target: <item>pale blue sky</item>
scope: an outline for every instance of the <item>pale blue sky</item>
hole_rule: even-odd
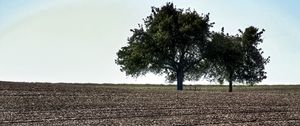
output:
[[[142,23],[142,19],[149,15],[151,11],[151,6],[161,6],[169,1],[163,0],[108,0],[104,1],[100,0],[0,0],[0,80],[21,81],[39,81],[62,82],[131,83],[165,83],[164,76],[157,76],[150,74],[137,79],[129,77],[119,71],[119,67],[113,62],[116,58],[116,53],[121,47],[126,45],[127,39],[131,34],[129,29],[138,27],[138,23]],[[271,61],[267,66],[268,78],[261,83],[267,84],[291,84],[300,83],[300,70],[298,65],[300,64],[300,10],[298,6],[300,2],[296,0],[288,0],[284,1],[274,0],[250,0],[246,1],[238,0],[175,0],[171,1],[179,8],[185,8],[189,7],[201,13],[210,13],[212,21],[216,23],[213,30],[218,30],[225,26],[225,31],[235,35],[238,29],[242,29],[251,25],[266,29],[266,31],[263,36],[264,42],[261,46],[265,52],[265,56],[271,56]],[[203,80],[195,83],[208,83]]]

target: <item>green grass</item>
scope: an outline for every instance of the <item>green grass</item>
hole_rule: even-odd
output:
[[[84,87],[82,88],[89,87],[100,88],[104,87],[111,88],[132,89],[141,90],[149,90],[172,91],[176,91],[176,84],[119,84],[105,83],[101,84],[93,83],[51,83],[43,82],[45,83],[33,82],[12,82],[0,81],[0,84],[8,84],[15,85],[13,84],[38,85],[42,84],[46,85],[50,84],[51,85],[72,85],[78,87]],[[265,91],[269,92],[280,91],[299,91],[300,89],[300,85],[265,85],[261,84],[259,85],[250,86],[248,85],[235,85],[233,86],[233,90],[234,92],[257,91]],[[203,91],[208,92],[206,91],[219,92],[227,92],[229,87],[227,86],[229,85],[204,85],[198,84],[200,85],[193,85],[187,84],[185,85],[184,86],[184,91]]]

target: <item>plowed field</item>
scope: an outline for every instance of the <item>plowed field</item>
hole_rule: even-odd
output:
[[[131,85],[121,85],[63,84],[29,83],[0,82],[0,125],[229,125],[281,125],[300,126],[300,86],[258,86],[252,87],[238,86],[234,87],[234,92],[230,93],[226,92],[228,87],[218,86],[197,86],[196,89],[187,87],[185,91],[176,91],[175,86]]]

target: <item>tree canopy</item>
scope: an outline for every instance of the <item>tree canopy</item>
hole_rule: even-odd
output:
[[[117,53],[118,57],[116,61],[117,64],[121,65],[121,70],[126,72],[126,74],[136,76],[150,72],[157,74],[165,73],[167,81],[174,81],[177,79],[178,90],[182,90],[183,86],[182,84],[184,79],[191,80],[198,80],[203,70],[201,66],[204,61],[203,54],[209,38],[211,24],[209,22],[209,15],[200,15],[195,11],[178,9],[171,3],[167,3],[166,5],[160,8],[152,7],[152,11],[151,15],[144,19],[144,26],[139,24],[139,28],[130,30],[134,33],[128,40],[128,46],[124,47]]]
[[[222,83],[226,80],[229,82],[229,92],[232,92],[232,85],[233,81],[242,83],[246,83],[252,85],[261,81],[266,78],[265,66],[269,61],[270,57],[266,58],[262,57],[263,52],[261,48],[258,47],[259,44],[263,42],[261,36],[265,30],[258,31],[260,30],[252,26],[245,29],[245,31],[239,30],[241,34],[234,35],[225,34],[223,28],[221,33],[215,32],[212,35],[212,40],[209,46],[208,51],[207,57],[209,66],[207,72],[207,77]]]
[[[244,81],[248,83],[255,83],[265,78],[264,64],[269,61],[261,56],[261,49],[257,49],[257,45],[262,41],[261,36],[262,32],[258,32],[258,29],[251,27],[247,28],[240,36],[234,36],[226,35],[223,33],[213,32],[209,31],[213,24],[209,19],[209,14],[199,14],[195,11],[180,9],[176,8],[172,3],[168,3],[160,8],[152,7],[151,15],[144,19],[144,24],[139,24],[139,28],[131,29],[132,36],[128,38],[128,45],[121,48],[117,53],[116,65],[117,64],[121,66],[121,71],[124,71],[128,75],[136,77],[151,72],[155,74],[165,74],[168,81],[172,82],[177,80],[177,90],[183,90],[183,80],[197,80],[204,76],[205,77],[222,82],[225,80],[234,81]]]

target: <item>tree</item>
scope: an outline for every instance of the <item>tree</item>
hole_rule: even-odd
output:
[[[260,32],[258,28],[251,26],[250,26],[243,31],[239,30],[242,35],[241,36],[242,47],[244,55],[243,58],[244,63],[241,70],[241,78],[243,78],[244,82],[245,82],[251,85],[262,81],[262,80],[267,78],[265,70],[265,65],[270,62],[270,57],[269,55],[266,59],[261,55],[264,53],[261,48],[257,47],[264,41],[261,37],[263,33],[266,30],[262,29]]]
[[[261,37],[264,31],[264,29],[260,32],[258,28],[252,26],[247,28],[246,28],[244,32],[240,30],[241,35],[231,36],[233,35],[224,34],[224,28],[221,33],[214,32],[212,36],[212,40],[208,47],[208,52],[207,54],[209,69],[207,73],[207,77],[220,82],[222,84],[225,80],[229,82],[229,92],[232,92],[232,84],[234,81],[242,83],[246,83],[252,85],[256,83],[261,81],[266,78],[265,66],[269,61],[270,57],[266,58],[262,57],[263,52],[261,48],[258,47],[259,44],[263,42]]]
[[[152,11],[151,15],[144,19],[144,25],[139,25],[140,28],[132,29],[133,35],[128,40],[128,45],[122,48],[117,53],[118,58],[116,59],[116,63],[121,66],[121,71],[125,71],[127,75],[131,75],[135,77],[151,72],[157,74],[166,74],[166,79],[171,82],[175,81],[177,78],[177,90],[183,90],[183,80],[197,80],[202,76],[204,69],[205,58],[204,56],[208,42],[210,34],[209,28],[213,26],[209,21],[209,14],[205,15],[199,15],[196,11],[192,11],[189,9],[185,10],[174,7],[173,3],[167,3],[166,5],[160,8],[152,7]]]
[[[242,60],[241,59],[243,56],[241,49],[241,45],[239,42],[237,37],[228,35],[228,34],[225,35],[223,29],[221,33],[215,32],[212,36],[212,40],[209,46],[209,51],[208,56],[209,62],[208,78],[212,78],[222,84],[225,80],[229,82],[229,92],[233,91],[232,90],[232,82],[235,80],[239,79],[239,71],[242,64]]]

